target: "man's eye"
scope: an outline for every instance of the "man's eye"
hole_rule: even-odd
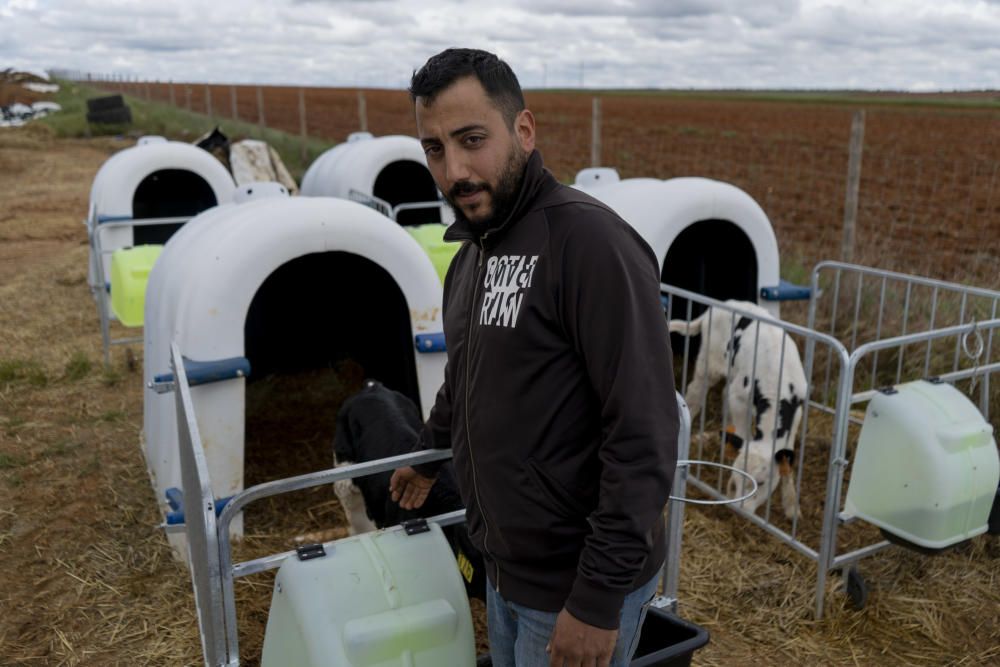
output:
[[[466,145],[477,145],[483,142],[483,137],[474,135],[472,136],[466,137],[465,142]]]
[[[432,145],[430,146],[425,146],[424,150],[426,155],[429,157],[433,157],[439,155],[441,151],[441,147]]]

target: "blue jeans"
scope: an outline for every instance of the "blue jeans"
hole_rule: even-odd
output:
[[[489,581],[486,582],[489,644],[493,667],[549,667],[549,659],[545,649],[554,630],[558,613],[535,610],[504,600]],[[659,572],[651,580],[625,598],[621,614],[618,637],[610,667],[627,667],[638,644],[640,630],[650,602],[655,595],[659,577]]]

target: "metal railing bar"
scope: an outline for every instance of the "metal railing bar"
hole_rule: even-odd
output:
[[[830,337],[836,340],[836,322],[839,303],[839,295],[842,270],[838,269],[835,280],[830,329]],[[828,354],[827,359],[827,364],[824,388],[824,401],[828,401],[829,397],[830,383],[833,361],[832,357]]]
[[[885,540],[880,542],[843,554],[834,558],[831,564],[830,570],[839,569],[883,550],[892,545],[890,541]]]
[[[684,339],[683,350],[683,359],[684,361],[682,369],[681,394],[684,394],[687,390],[687,382],[688,366],[690,350],[690,340],[691,336],[686,335],[682,338]],[[687,301],[686,316],[686,322],[690,323],[692,316],[692,308],[693,302],[689,300]]]
[[[135,337],[123,338],[110,340],[109,343],[111,345],[118,345],[131,344],[145,341],[144,338],[140,336]]]
[[[815,561],[819,555],[816,551],[797,540],[786,532],[766,522],[755,514],[735,505],[728,505],[729,509],[750,521],[788,545],[801,554]],[[689,484],[717,500],[723,500],[728,497],[719,493],[711,486],[702,481],[692,477],[688,480]]]
[[[813,270],[818,271],[827,268],[844,269],[870,276],[885,276],[891,279],[918,285],[930,287],[938,287],[950,291],[965,292],[971,295],[985,297],[989,299],[1000,299],[1000,291],[983,288],[979,288],[951,282],[858,265],[831,260],[819,262]]]
[[[883,276],[881,283],[880,296],[876,329],[875,340],[880,340],[884,313],[884,309],[887,281],[887,277]],[[871,383],[870,388],[874,389],[877,380],[878,352],[873,357]]]
[[[704,305],[720,308],[725,312],[729,312],[781,328],[789,332],[827,344],[837,349],[846,350],[843,344],[835,337],[810,329],[806,327],[751,311],[741,307],[728,304],[718,300],[672,285],[661,283],[661,292],[674,295],[688,299],[692,299]]]
[[[879,341],[873,341],[862,345],[851,353],[852,362],[876,350],[922,342],[928,340],[935,340],[963,333],[970,333],[977,328],[981,330],[987,329],[991,330],[1000,328],[1000,319],[992,319],[984,322],[970,323],[922,332],[908,334]]]
[[[232,564],[232,575],[234,579],[255,574],[280,567],[286,559],[297,555],[295,549],[247,561]],[[465,510],[461,509],[432,517],[427,517],[425,521],[437,523],[443,527],[460,523],[465,520]],[[382,529],[386,532],[394,532],[403,528],[399,525]],[[332,545],[335,540],[322,543],[326,546]]]
[[[953,371],[957,371],[959,367],[961,344],[961,339],[956,338],[953,367]],[[965,317],[967,302],[967,294],[963,293],[961,302],[960,313],[960,325],[965,323]]]
[[[771,454],[770,459],[769,475],[773,478],[778,429],[780,424],[780,406],[785,354],[785,345],[788,334],[782,331],[781,348],[776,393],[774,398],[775,420],[775,427],[772,432]],[[771,500],[773,493],[773,489],[768,494],[765,510],[764,519],[769,522],[771,507]],[[791,440],[794,446],[794,435]]]
[[[271,496],[309,488],[342,480],[384,472],[402,467],[422,464],[451,458],[453,452],[449,449],[434,449],[398,455],[377,460],[338,467],[256,485],[236,494],[224,508],[219,521],[220,533],[226,533],[230,522],[248,504]]]
[[[985,365],[974,368],[942,374],[935,377],[945,382],[951,383],[976,376],[980,375],[985,376],[992,373],[1000,371],[1000,362]],[[865,402],[871,399],[874,395],[878,393],[878,390],[871,390],[853,394],[851,400],[853,404]]]
[[[938,287],[934,287],[933,294],[930,318],[928,329],[934,331],[938,301]],[[924,374],[925,378],[929,374],[931,354],[933,342],[934,339],[929,338],[927,341],[927,346],[925,359]]]
[[[757,378],[756,374],[760,337],[760,320],[756,320],[755,325],[755,342],[752,362],[751,379],[747,387],[748,394],[747,399],[746,430],[743,432],[747,435],[743,445],[746,452],[743,464],[743,472],[748,474],[749,458],[749,447],[751,442],[755,439],[755,434],[753,421],[754,407],[754,395],[757,384]],[[724,446],[720,450],[720,455],[724,450]],[[729,386],[729,378],[727,378],[727,386]],[[773,471],[769,467],[769,474]],[[740,503],[741,508],[745,501]],[[769,494],[768,501],[771,499]]]
[[[912,284],[907,282],[906,287],[901,335],[906,335],[908,330],[909,308],[912,290]],[[899,353],[897,367],[896,385],[901,381],[903,362],[905,351],[905,346],[901,344],[899,347]]]

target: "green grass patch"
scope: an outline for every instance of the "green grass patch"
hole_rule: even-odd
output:
[[[37,121],[50,126],[59,137],[79,137],[126,134],[131,136],[158,135],[174,140],[190,142],[217,126],[232,142],[248,138],[262,140],[274,147],[291,174],[299,182],[310,164],[322,153],[338,142],[312,138],[306,139],[306,155],[303,161],[301,137],[281,131],[267,128],[263,129],[253,123],[210,116],[189,111],[158,102],[150,102],[128,95],[123,95],[134,120],[130,125],[88,125],[86,118],[86,99],[113,94],[78,82],[59,80],[60,89],[53,100],[63,107],[63,111]]]
[[[19,416],[13,416],[5,420],[5,426],[7,433],[13,435],[22,426],[28,423],[28,421],[25,417]]]
[[[94,452],[91,458],[80,470],[78,474],[80,478],[97,473],[101,468],[101,463],[97,452]]]
[[[20,359],[0,359],[0,385],[22,384],[22,383],[37,387],[46,386],[48,379],[44,368],[38,360],[30,359],[26,360]]]
[[[127,412],[120,410],[114,410],[110,411],[106,411],[97,418],[101,421],[113,423],[123,421],[127,416]]]
[[[0,453],[0,470],[8,470],[23,466],[27,461],[22,457]]]
[[[67,455],[71,453],[82,446],[82,443],[69,441],[60,441],[46,448],[42,452],[43,456],[48,457],[59,457]]]
[[[113,387],[119,385],[123,378],[123,374],[119,370],[108,367],[104,367],[101,378],[101,382],[108,387]]]
[[[807,286],[811,284],[812,274],[812,267],[808,265],[799,257],[790,257],[786,256],[782,261],[780,267],[780,277],[785,280],[797,285]]]
[[[83,351],[75,351],[66,365],[64,374],[66,379],[73,382],[81,380],[87,376],[92,371],[93,363],[89,357]]]

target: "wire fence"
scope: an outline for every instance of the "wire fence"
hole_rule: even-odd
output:
[[[775,229],[784,262],[783,275],[804,281],[809,267],[819,260],[841,257],[846,218],[852,218],[854,262],[993,287],[1000,286],[1000,112],[993,108],[866,104],[856,216],[845,215],[852,117],[860,105],[716,96],[645,93],[601,95],[598,115],[592,91],[526,91],[527,101],[537,120],[539,147],[550,169],[563,181],[571,181],[578,170],[597,162],[617,169],[623,178],[700,176],[729,182],[747,191],[764,209]],[[90,82],[98,87],[224,119],[237,119],[307,137],[341,140],[361,128],[377,135],[415,133],[412,105],[405,91],[108,80],[98,75],[77,73],[73,78]]]

